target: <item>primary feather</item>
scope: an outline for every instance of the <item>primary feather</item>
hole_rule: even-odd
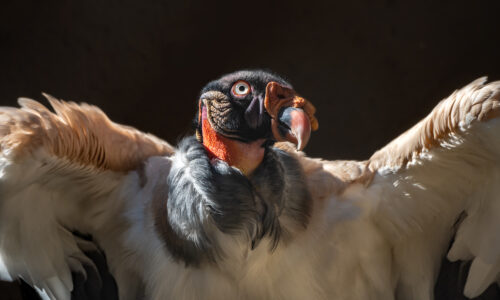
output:
[[[90,233],[106,254],[110,270],[116,279],[121,299],[330,299],[431,299],[441,260],[445,255],[452,260],[472,260],[464,292],[467,297],[477,296],[498,279],[500,271],[500,200],[500,119],[500,82],[485,84],[485,79],[478,79],[445,99],[423,120],[365,161],[330,161],[308,158],[285,143],[269,148],[260,167],[247,176],[224,162],[207,156],[202,145],[194,139],[186,139],[175,149],[157,138],[111,122],[97,108],[49,99],[56,113],[31,100],[21,100],[21,109],[1,108],[0,213],[0,254],[10,277],[20,276],[55,299],[69,299],[73,286],[71,273],[84,271],[89,262],[71,231]],[[454,244],[446,254],[451,239]]]

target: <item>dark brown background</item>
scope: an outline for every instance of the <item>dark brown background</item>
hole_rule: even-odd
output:
[[[44,91],[67,100],[85,101],[99,106],[114,120],[155,134],[173,143],[189,130],[199,90],[206,83],[224,73],[243,68],[268,68],[289,78],[299,92],[311,100],[317,107],[320,129],[313,137],[306,151],[311,155],[334,159],[363,159],[427,114],[440,99],[479,76],[489,75],[492,80],[500,79],[500,41],[499,5],[484,1],[450,1],[439,3],[396,1],[331,1],[324,3],[309,1],[243,1],[239,2],[183,1],[88,0],[84,1],[4,1],[0,5],[0,100],[2,105],[14,105],[17,97],[24,96],[42,99],[40,92]]]
[[[492,80],[500,79],[500,39],[499,6],[497,1],[445,1],[441,2],[405,1],[331,1],[323,3],[311,1],[176,1],[99,0],[69,1],[3,0],[0,4],[0,105],[15,105],[17,97],[24,96],[41,99],[40,91],[68,100],[84,101],[99,106],[114,120],[155,134],[174,144],[180,136],[189,132],[198,92],[204,84],[224,73],[244,68],[268,68],[290,79],[297,91],[311,100],[317,106],[320,131],[314,134],[306,150],[310,155],[333,159],[364,159],[427,114],[438,101],[460,87],[480,76],[489,75]]]

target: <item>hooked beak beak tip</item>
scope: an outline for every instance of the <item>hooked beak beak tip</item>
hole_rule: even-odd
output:
[[[264,101],[264,108],[271,117],[272,121],[272,133],[276,141],[288,141],[294,143],[299,151],[303,150],[307,144],[312,130],[317,130],[317,121],[314,115],[315,109],[313,105],[305,99],[299,96],[289,87],[283,86],[276,82],[269,82],[266,87],[266,95]]]
[[[309,140],[311,132],[311,128],[310,121],[307,115],[301,108],[286,107],[280,115],[279,122],[286,125],[289,128],[287,133],[280,140],[286,140],[295,144],[298,151],[303,150],[307,144]]]

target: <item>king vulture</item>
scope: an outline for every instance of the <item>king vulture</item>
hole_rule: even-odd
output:
[[[365,161],[329,161],[307,157],[302,152],[312,131],[318,128],[313,104],[298,95],[290,84],[279,76],[263,71],[240,71],[226,75],[204,87],[199,97],[194,136],[183,138],[175,148],[154,136],[112,122],[97,107],[60,101],[46,95],[55,113],[33,100],[19,99],[20,108],[3,107],[0,111],[0,259],[4,277],[20,277],[49,299],[70,299],[76,288],[76,277],[83,281],[97,278],[96,288],[103,287],[102,278],[95,274],[96,260],[88,257],[86,249],[98,246],[107,258],[107,265],[116,282],[120,299],[432,299],[442,257],[452,260],[472,260],[463,293],[468,297],[480,295],[490,284],[498,282],[500,271],[500,82],[487,83],[485,78],[476,80],[445,99],[425,118]],[[93,236],[93,243],[82,239],[81,234]]]

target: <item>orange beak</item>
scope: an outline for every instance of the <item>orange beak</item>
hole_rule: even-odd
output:
[[[317,130],[319,126],[318,122],[314,115],[315,111],[315,107],[307,100],[297,95],[294,90],[283,86],[276,82],[269,82],[266,87],[266,94],[264,102],[264,107],[272,119],[271,125],[274,138],[278,141],[289,141],[296,145],[298,150],[304,149],[309,140],[311,131]]]

